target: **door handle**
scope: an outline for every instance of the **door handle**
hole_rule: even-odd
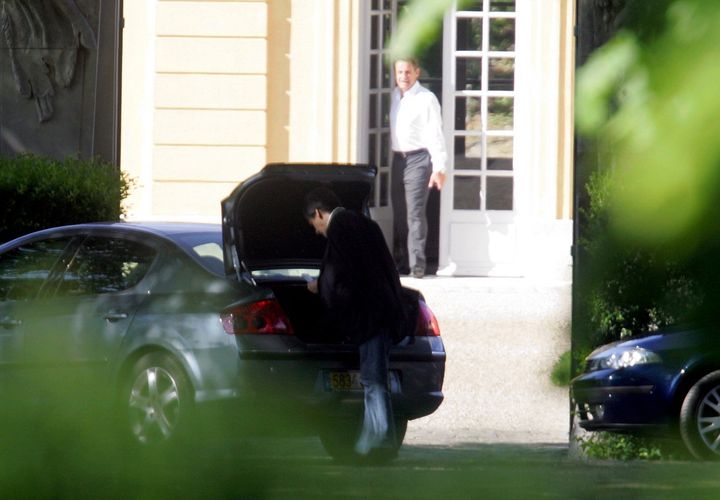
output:
[[[6,316],[1,320],[0,321],[0,326],[1,326],[6,329],[11,329],[21,325],[23,321],[19,320],[16,320]]]
[[[121,312],[108,312],[104,317],[107,321],[112,322],[116,322],[125,319],[127,319],[128,315],[127,313]]]

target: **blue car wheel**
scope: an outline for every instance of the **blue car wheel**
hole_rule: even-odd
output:
[[[686,396],[682,405],[680,415],[680,430],[683,441],[691,453],[697,458],[703,460],[720,460],[720,370],[711,373],[700,379],[690,390]]]

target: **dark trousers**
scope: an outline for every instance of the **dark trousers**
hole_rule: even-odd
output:
[[[395,439],[395,429],[388,383],[389,353],[392,342],[389,331],[383,330],[378,334],[359,345],[360,365],[360,377],[364,390],[364,412],[362,429],[355,447],[356,452],[362,455],[366,455],[375,449],[391,446]]]
[[[428,184],[432,170],[430,154],[427,150],[421,150],[406,156],[394,153],[391,168],[391,192],[393,212],[393,252],[398,269],[413,271],[418,269],[424,272],[426,267],[426,260],[425,249],[427,237],[427,222],[426,209],[429,191]]]

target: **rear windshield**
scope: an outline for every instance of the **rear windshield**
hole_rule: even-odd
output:
[[[222,276],[225,274],[223,257],[222,238],[222,234],[219,232],[195,233],[191,233],[178,236],[178,240],[184,248],[190,252],[203,267],[214,274]]]

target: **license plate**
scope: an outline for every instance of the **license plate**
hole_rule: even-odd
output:
[[[328,375],[328,386],[331,391],[362,391],[363,389],[360,380],[360,371],[347,371],[345,372],[330,372]]]

